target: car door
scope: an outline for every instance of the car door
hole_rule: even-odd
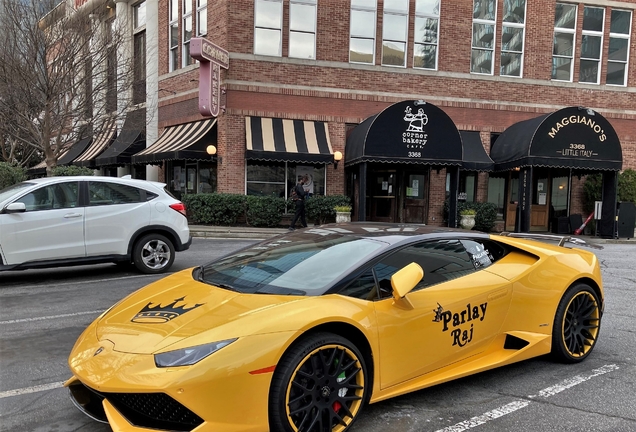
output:
[[[84,258],[86,253],[84,241],[84,208],[79,206],[79,181],[69,181],[40,187],[12,202],[25,203],[26,212],[4,214],[0,214],[2,229],[0,233],[0,241],[7,265],[18,264],[33,261],[78,258]]]
[[[127,253],[130,239],[135,231],[150,224],[150,207],[146,199],[146,194],[144,190],[120,182],[103,180],[88,180],[88,201],[86,211],[85,231],[87,256],[123,255]]]
[[[498,333],[509,308],[512,288],[509,281],[496,275],[478,270],[487,266],[488,256],[483,247],[476,247],[477,253],[469,255],[463,242],[457,239],[424,242],[405,248],[387,257],[373,267],[380,287],[387,297],[376,302],[375,306],[380,344],[380,373],[381,387],[386,388],[420,376],[471,356],[483,351]],[[390,296],[390,278],[397,270],[412,262],[416,262],[424,269],[424,277],[415,289],[397,302]]]

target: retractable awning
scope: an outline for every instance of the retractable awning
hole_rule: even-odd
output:
[[[484,148],[480,137],[480,133],[476,131],[460,131],[463,147],[463,155],[462,168],[471,171],[492,171],[494,168],[494,163],[490,157],[486,152]]]
[[[333,152],[329,137],[328,128],[326,122],[316,121],[258,117],[246,117],[246,159],[253,160],[308,163],[333,163]]]
[[[603,170],[616,171],[622,169],[622,151],[619,139],[612,125],[599,113],[585,107],[568,107],[552,113],[516,123],[506,129],[493,144],[490,155],[494,162],[496,170],[508,170],[519,167],[533,166],[576,169],[594,171]]]
[[[105,123],[101,132],[93,141],[86,151],[80,156],[72,162],[75,165],[86,167],[95,167],[95,158],[101,154],[112,142],[115,138],[117,132],[115,119],[110,119]]]
[[[60,157],[58,158],[57,165],[60,166],[68,165],[70,164],[85,151],[92,142],[92,137],[82,139],[77,142],[67,151]]]
[[[216,117],[200,121],[167,127],[153,145],[137,153],[132,156],[132,163],[137,164],[150,164],[167,160],[187,159],[194,160],[210,160],[211,158],[206,151],[207,146],[216,143],[216,137],[212,131],[213,126],[216,124]]]
[[[42,175],[46,174],[46,169],[47,165],[46,162],[46,158],[36,165],[27,169],[28,174],[34,176]],[[67,148],[63,149],[58,157],[58,161],[57,166],[61,165],[59,161],[67,155],[72,148],[72,146],[67,146]]]
[[[130,164],[132,155],[144,149],[145,147],[146,109],[139,109],[128,113],[121,131],[111,145],[100,155],[95,159],[95,165],[99,167],[104,166],[118,166]]]

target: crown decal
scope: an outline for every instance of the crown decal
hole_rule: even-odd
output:
[[[150,302],[131,319],[132,322],[139,323],[147,323],[151,324],[156,323],[165,323],[186,313],[204,304],[197,304],[186,309],[185,296],[174,300],[172,303],[163,306],[159,303]],[[177,304],[183,302],[182,305],[177,306]]]

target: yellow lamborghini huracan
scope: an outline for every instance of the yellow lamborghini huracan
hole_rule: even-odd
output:
[[[580,362],[591,353],[599,335],[604,299],[600,269],[594,253],[557,244],[506,236],[420,226],[354,223],[331,225],[295,231],[249,247],[201,267],[181,271],[138,290],[102,314],[83,333],[70,353],[69,364],[73,377],[66,382],[75,406],[96,420],[109,423],[114,431],[157,431],[230,432],[235,431],[328,432],[348,430],[366,403],[372,403],[489,369],[549,353],[560,362]]]

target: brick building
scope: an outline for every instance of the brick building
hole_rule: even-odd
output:
[[[354,219],[403,221],[443,225],[443,202],[453,189],[461,200],[495,202],[504,221],[500,227],[512,230],[522,217],[521,230],[547,231],[555,217],[582,212],[582,184],[587,173],[604,172],[604,194],[615,194],[615,171],[636,166],[636,111],[633,106],[636,77],[634,40],[631,36],[636,1],[592,0],[585,3],[541,0],[150,0],[134,4],[119,0],[116,5],[117,17],[143,15],[146,24],[132,28],[137,40],[143,32],[145,46],[134,45],[135,57],[144,49],[146,60],[146,157],[132,156],[131,164],[153,163],[159,169],[148,169],[148,177],[164,179],[177,194],[209,191],[286,196],[299,174],[313,177],[313,194],[349,194],[355,202]],[[460,159],[455,164],[435,157],[420,161],[415,150],[397,158],[390,150],[385,157],[353,159],[352,134],[365,120],[405,101],[439,109],[450,118],[464,142],[478,137],[486,154],[508,128],[523,121],[542,117],[563,128],[562,138],[580,150],[596,145],[615,151],[582,164],[522,161],[517,167],[497,163],[483,170]],[[220,114],[209,119],[199,114],[199,64],[189,55],[191,40],[200,36],[229,52],[229,68],[220,70]],[[569,138],[569,129],[550,114],[580,107],[591,136]],[[600,140],[591,125],[595,117],[607,121],[616,134],[616,142],[588,144],[586,140]],[[530,182],[525,199],[519,178]],[[405,128],[404,110],[395,124]],[[335,152],[343,153],[343,160],[334,164]],[[386,149],[404,144],[387,140]],[[205,153],[214,144],[215,156]],[[517,208],[519,202],[524,209],[520,217]]]

